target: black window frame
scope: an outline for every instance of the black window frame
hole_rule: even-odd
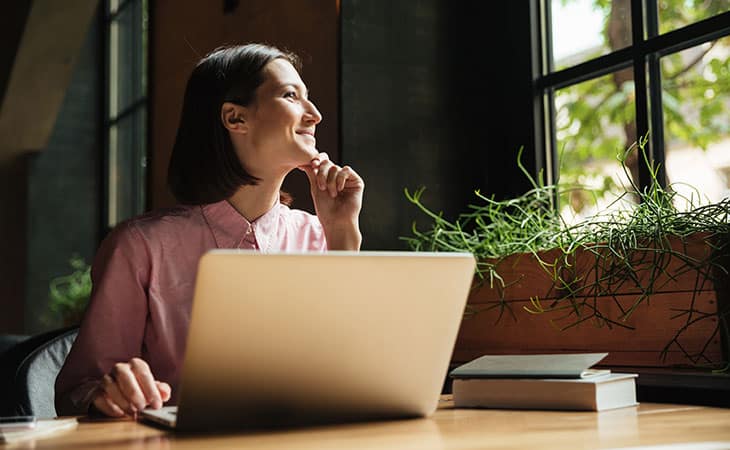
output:
[[[657,0],[631,0],[632,45],[564,69],[553,71],[550,0],[532,0],[530,13],[533,32],[532,47],[534,106],[535,145],[538,167],[545,169],[548,182],[553,182],[558,177],[554,101],[554,91],[633,66],[637,136],[645,136],[651,130],[646,148],[650,160],[658,164],[657,179],[666,184],[665,159],[660,62],[661,57],[730,35],[730,12],[726,12],[659,35]],[[638,186],[643,189],[650,184],[651,178],[648,165],[640,157]]]
[[[151,0],[105,0],[101,2],[104,44],[103,49],[104,79],[103,112],[103,146],[102,171],[104,191],[104,196],[102,204],[102,235],[106,234],[118,223],[130,217],[117,217],[115,221],[111,221],[111,212],[110,147],[111,143],[110,136],[111,129],[125,119],[130,119],[139,114],[145,114],[144,135],[139,136],[138,142],[142,147],[140,151],[146,161],[146,165],[148,169],[150,160],[149,149],[149,98],[150,94],[149,83],[149,48],[142,47],[149,44],[149,21],[151,5]],[[140,31],[147,34],[147,40],[143,40],[142,34],[136,37],[141,41],[136,48],[145,56],[146,78],[146,84],[141,95],[127,105],[121,108],[112,116],[110,109],[111,75],[110,71],[111,45],[111,26],[127,9],[132,7],[136,3],[141,3],[140,12],[145,5],[148,22],[144,24],[142,15],[133,17],[139,21]],[[149,170],[146,170],[143,178],[134,195],[141,195],[143,199],[131,216],[141,213],[148,208],[149,198]],[[132,73],[142,75],[137,58],[133,56],[128,63],[132,65]],[[111,13],[111,3],[116,3],[116,9]]]

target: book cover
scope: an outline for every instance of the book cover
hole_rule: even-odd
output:
[[[602,376],[589,378],[546,378],[542,379],[532,378],[460,378],[454,379],[452,387],[455,407],[474,408],[530,409],[599,411],[637,405],[635,380],[638,374],[622,373],[613,373]]]
[[[509,355],[485,355],[458,367],[449,373],[452,378],[585,378],[609,375],[610,370],[589,369],[606,357],[609,353],[566,353],[561,354]]]

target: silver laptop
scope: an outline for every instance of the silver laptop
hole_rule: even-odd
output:
[[[475,259],[470,253],[384,252],[348,252],[268,254],[234,250],[211,250],[201,258],[198,269],[187,348],[182,369],[178,406],[143,411],[142,418],[182,430],[210,430],[271,427],[428,416],[436,409],[474,273]]]

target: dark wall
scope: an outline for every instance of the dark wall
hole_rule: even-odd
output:
[[[3,154],[4,149],[0,149],[0,206],[3,211],[0,215],[0,235],[11,239],[15,242],[23,242],[25,235],[25,222],[18,215],[24,219],[25,207],[23,202],[25,198],[25,186],[18,186],[15,180],[25,180],[26,164],[25,158],[17,157],[5,158]],[[2,246],[2,260],[0,260],[0,271],[3,275],[0,284],[0,305],[2,312],[0,319],[0,331],[22,332],[23,312],[23,298],[25,255],[21,246],[9,243]],[[3,3],[0,18],[0,109],[2,106],[14,61],[31,4],[30,0]]]
[[[460,141],[463,149],[463,165],[466,173],[464,189],[471,203],[475,198],[472,192],[478,188],[485,194],[501,199],[520,195],[530,188],[530,184],[517,166],[517,155],[520,147],[524,147],[523,163],[534,175],[542,163],[542,155],[536,155],[534,113],[536,102],[533,88],[530,9],[538,0],[510,2],[488,2],[473,0],[450,5],[444,13],[447,18],[445,32],[448,37],[448,76],[445,86],[439,87],[449,93],[450,101],[447,114],[451,119],[451,131]]]
[[[523,192],[528,186],[516,167],[517,148],[526,146],[526,165],[534,170],[531,77],[529,3],[500,5],[495,2],[451,2],[432,0],[393,2],[382,0],[345,0],[342,4],[341,58],[342,158],[365,178],[366,190],[361,223],[365,249],[402,249],[406,247],[399,237],[409,235],[412,222],[427,223],[424,216],[406,200],[402,189],[427,188],[423,201],[432,209],[443,212],[447,218],[453,218],[474,200],[473,191],[478,188],[484,193],[502,198]]]
[[[49,282],[54,277],[70,273],[69,258],[75,253],[90,262],[98,242],[101,190],[99,173],[102,144],[100,138],[101,115],[100,100],[103,93],[100,81],[101,62],[100,57],[101,35],[98,22],[93,21],[77,60],[72,78],[46,149],[28,156],[27,240],[25,332],[35,333],[54,326],[53,322],[46,322]]]
[[[5,2],[2,6],[2,13],[0,16],[0,44],[0,106],[2,103],[13,64],[31,4],[31,0],[18,0],[11,2]]]

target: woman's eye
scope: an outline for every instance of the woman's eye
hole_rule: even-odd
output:
[[[296,98],[297,96],[296,92],[292,91],[288,91],[290,92],[286,92],[284,95],[285,98]]]

